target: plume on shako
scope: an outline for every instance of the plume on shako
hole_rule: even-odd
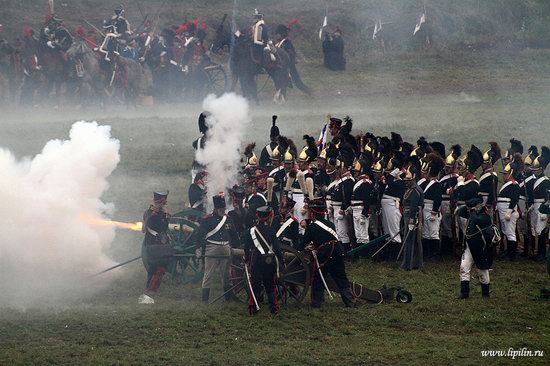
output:
[[[455,165],[456,161],[462,154],[462,149],[461,145],[457,144],[456,145],[452,145],[450,154],[446,157],[445,161],[445,165],[448,167],[452,167]]]
[[[244,153],[246,161],[245,162],[244,169],[247,170],[251,169],[255,169],[258,164],[258,160],[256,155],[254,151],[256,144],[255,143],[251,143],[246,146]]]
[[[481,151],[475,145],[471,145],[471,149],[467,152],[466,158],[464,162],[467,170],[471,172],[471,173],[475,173],[477,170],[481,165],[483,161],[483,155]]]
[[[345,144],[339,148],[339,155],[338,160],[342,163],[344,167],[351,167],[355,159],[355,152],[353,148],[353,147],[348,144]]]
[[[443,169],[445,164],[445,162],[438,153],[434,152],[429,154],[428,154],[426,158],[427,163],[427,171],[429,176],[432,177],[437,177]]]
[[[412,153],[414,149],[414,147],[411,143],[407,142],[402,142],[399,151],[400,151],[406,156],[410,156]]]
[[[526,156],[524,160],[524,164],[527,166],[531,166],[533,162],[536,158],[538,155],[538,149],[535,145],[531,145],[531,146],[528,151],[528,155]]]
[[[429,144],[433,151],[438,154],[440,158],[445,159],[446,155],[446,151],[445,146],[444,144],[440,142],[434,141]]]
[[[530,167],[531,170],[537,170],[542,169],[540,170],[544,171],[550,162],[550,149],[546,146],[542,146],[541,149],[541,154],[536,157],[538,158],[535,159]]]
[[[483,155],[483,163],[489,163],[493,166],[501,157],[501,150],[497,142],[490,142],[490,149],[486,151]]]
[[[416,156],[413,155],[408,158],[407,168],[406,169],[404,179],[407,180],[418,180],[421,174],[421,164],[420,159]]]
[[[432,152],[433,150],[429,145],[427,139],[426,141],[425,137],[420,137],[417,141],[417,148],[415,148],[411,154],[413,156],[417,156],[421,159],[425,157],[427,154]]]
[[[299,154],[299,160],[303,161],[307,161],[309,163],[313,162],[317,157],[318,155],[318,151],[315,138],[312,137],[308,135],[304,135],[302,139],[306,141],[306,144]]]
[[[517,177],[523,172],[524,168],[524,162],[521,153],[517,152],[515,152],[510,161],[503,169],[502,173],[505,174],[509,174],[513,176],[515,178]]]
[[[522,141],[520,141],[513,138],[511,139],[510,140],[510,147],[507,151],[505,155],[506,157],[511,158],[513,157],[515,153],[523,154],[524,150],[523,146],[521,142]]]
[[[278,117],[277,115],[273,115],[272,118],[272,125],[270,131],[270,138],[273,139],[274,139],[280,136],[280,131],[276,123]]]
[[[403,142],[401,135],[395,132],[391,132],[391,148],[394,150],[400,150],[401,146]]]

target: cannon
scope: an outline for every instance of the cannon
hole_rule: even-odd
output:
[[[191,209],[187,209],[175,214],[170,217],[168,234],[171,244],[167,246],[158,246],[157,256],[171,259],[167,271],[177,283],[183,285],[191,283],[198,283],[203,279],[202,260],[195,257],[197,234],[199,227],[198,219],[204,213]],[[282,244],[281,248],[283,252],[285,265],[277,282],[276,288],[280,299],[283,304],[290,303],[303,303],[309,292],[312,278],[313,262],[309,254],[300,252],[290,246]],[[234,300],[247,302],[250,294],[247,284],[246,272],[244,268],[244,250],[239,248],[232,248],[229,275],[230,290],[212,301],[214,303],[229,293]],[[372,289],[359,283],[352,281],[351,286],[354,296],[366,302],[378,304],[390,302],[394,300],[401,303],[408,303],[412,301],[412,293],[400,287],[388,287],[384,286],[378,289]],[[325,280],[330,291],[338,293],[338,288],[331,276],[326,276]],[[384,236],[353,250],[351,254],[384,240]],[[99,273],[103,273],[142,258],[138,257],[107,269]]]

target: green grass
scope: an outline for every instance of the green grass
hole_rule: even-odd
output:
[[[339,299],[329,301],[323,309],[311,311],[306,305],[285,307],[277,318],[271,318],[264,309],[257,317],[248,317],[245,304],[216,304],[206,307],[199,303],[199,291],[195,286],[176,287],[164,282],[153,306],[137,305],[137,297],[141,293],[144,274],[139,265],[131,265],[126,277],[84,304],[57,310],[3,311],[0,315],[1,364],[184,364],[240,365],[245,364],[387,364],[433,365],[448,364],[467,365],[478,362],[505,363],[511,359],[484,360],[480,355],[481,350],[519,348],[548,351],[550,344],[549,303],[535,299],[540,287],[547,283],[542,265],[531,261],[497,262],[491,272],[492,292],[490,301],[482,301],[477,278],[473,278],[471,300],[455,300],[458,293],[458,260],[428,265],[420,271],[404,272],[392,265],[365,261],[350,266],[350,278],[373,287],[383,284],[405,286],[412,291],[415,300],[410,304],[362,305],[355,309],[345,309]],[[547,357],[515,360],[519,364],[545,364]]]
[[[199,303],[200,289],[196,286],[177,287],[166,281],[153,306],[137,306],[137,298],[143,291],[145,273],[139,262],[129,265],[107,289],[92,297],[53,307],[0,310],[0,365],[33,364],[230,364],[410,364],[415,365],[470,364],[547,364],[547,357],[511,360],[507,358],[481,359],[480,350],[520,348],[550,352],[549,303],[536,300],[539,289],[549,284],[543,264],[524,260],[513,263],[497,261],[491,274],[493,294],[490,301],[482,302],[475,275],[472,284],[472,300],[458,302],[458,260],[436,264],[430,262],[420,271],[404,272],[389,264],[363,262],[349,267],[350,278],[369,286],[402,285],[412,291],[415,300],[411,304],[363,305],[356,309],[345,309],[338,299],[317,312],[303,305],[284,308],[280,317],[272,319],[263,311],[258,317],[249,318],[243,304],[203,306]],[[548,95],[549,71],[548,52],[527,50],[518,53],[490,51],[438,56],[433,55],[387,58],[380,55],[354,64],[345,73],[331,73],[312,63],[300,64],[305,81],[315,89],[315,98],[306,98],[293,91],[286,106],[272,106],[268,100],[270,89],[262,91],[263,105],[251,108],[255,128],[247,132],[245,141],[266,142],[272,114],[278,114],[282,133],[295,139],[300,146],[303,133],[318,134],[327,112],[340,116],[349,114],[355,119],[354,132],[369,131],[382,135],[396,130],[413,143],[420,135],[446,143],[475,144],[484,148],[490,140],[497,140],[505,149],[511,136],[522,140],[525,146],[547,144],[550,131]],[[69,107],[56,111],[48,109],[2,111],[0,146],[11,149],[18,157],[36,154],[50,138],[66,138],[71,124],[77,119],[95,120],[112,126],[114,136],[121,141],[121,162],[109,181],[111,185],[103,200],[115,202],[115,220],[138,222],[154,190],[170,188],[169,208],[173,213],[186,206],[190,164],[193,158],[191,144],[198,134],[196,123],[202,105],[183,102],[179,105],[150,108],[77,111]],[[109,253],[117,261],[135,257],[140,252],[141,234],[119,231]]]

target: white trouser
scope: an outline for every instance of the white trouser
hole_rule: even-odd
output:
[[[382,214],[382,222],[383,228],[385,233],[390,235],[390,238],[394,237],[393,242],[401,243],[400,228],[400,223],[402,215],[399,209],[399,201],[389,198],[382,198],[381,202]]]
[[[450,201],[445,201],[445,200],[441,202],[440,211],[441,209],[441,221],[440,225],[441,231],[441,235],[447,237],[451,238],[453,237],[452,232],[452,214],[450,205]]]
[[[303,212],[304,203],[304,199],[305,197],[303,193],[293,193],[292,198],[296,203],[294,207],[294,216],[298,221],[300,223],[304,220],[308,219],[307,218],[307,211]],[[300,224],[299,229],[299,234],[303,234],[305,230]]]
[[[205,249],[205,261],[204,268],[205,268],[202,285],[202,288],[210,288],[212,285],[212,280],[216,270],[219,269],[220,271],[222,286],[227,286],[228,282],[228,276],[231,253],[231,249],[229,245],[216,245],[208,244]]]
[[[457,223],[459,228],[462,233],[465,233],[466,229],[467,219],[459,216],[457,214]],[[457,205],[457,210],[460,209],[461,209],[466,205],[459,205],[458,207]]]
[[[423,211],[423,228],[422,235],[423,239],[439,240],[439,233],[441,221],[441,215],[438,211],[435,216],[435,220],[431,221],[432,217],[433,217],[431,213],[433,209],[433,203],[425,201]]]
[[[327,220],[328,220],[334,224],[335,224],[334,213],[331,209],[328,209],[327,212],[327,216],[326,214]],[[326,204],[327,208],[332,208],[332,202],[330,199],[326,199]]]
[[[342,209],[340,205],[334,205],[333,203],[334,216],[336,232],[338,237],[339,241],[346,244],[350,242],[348,231],[348,216],[344,214],[343,215],[338,212]]]
[[[521,234],[526,234],[527,232],[527,225],[528,215],[526,209],[526,202],[525,198],[520,197],[517,207],[518,211],[522,214],[518,217],[517,226]]]
[[[497,202],[497,207],[500,221],[501,225],[501,229],[503,233],[506,237],[508,241],[517,241],[516,236],[516,224],[519,217],[517,210],[513,210],[510,220],[508,222],[505,218],[509,205],[509,202]]]
[[[369,242],[369,217],[362,214],[364,206],[353,206],[353,214],[354,230],[356,238],[358,244],[363,244]]]
[[[466,248],[462,256],[460,268],[460,281],[470,281],[470,275],[471,269],[474,264],[474,260],[472,256],[468,246]],[[478,270],[479,278],[481,284],[490,284],[489,270]]]
[[[547,226],[547,215],[539,212],[539,209],[542,204],[541,202],[534,202],[531,207],[532,209],[530,213],[531,225],[532,235],[538,237]]]

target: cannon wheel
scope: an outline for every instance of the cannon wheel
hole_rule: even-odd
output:
[[[172,276],[182,284],[193,283],[197,283],[202,279],[203,273],[200,263],[195,257],[195,238],[198,231],[198,224],[184,217],[177,214],[170,218],[169,225],[177,225],[176,229],[169,229],[168,234],[176,252],[174,262],[170,270]]]
[[[277,287],[279,292],[279,295],[283,303],[294,302],[301,303],[307,296],[311,282],[311,275],[310,270],[311,266],[308,258],[302,253],[287,245],[281,245],[281,249],[283,252],[285,259],[285,267],[281,274]]]
[[[218,96],[222,94],[227,90],[227,86],[228,82],[226,73],[222,65],[217,64],[213,64],[205,67],[204,66],[204,70],[208,78],[208,91],[217,95]]]
[[[411,293],[409,291],[401,289],[400,288],[397,292],[396,297],[396,301],[400,303],[409,303],[411,302],[413,298]]]
[[[277,289],[279,297],[282,303],[287,303],[292,302],[301,303],[307,295],[309,290],[311,278],[309,260],[301,253],[286,245],[281,245],[285,260],[285,268],[280,274],[280,278],[277,283]],[[231,288],[232,298],[237,301],[246,302],[249,300],[249,290],[245,271],[241,259],[233,256],[233,261],[230,266],[229,275],[229,280]]]

